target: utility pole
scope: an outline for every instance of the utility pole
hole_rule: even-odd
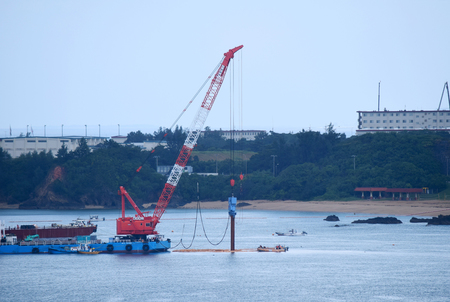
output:
[[[63,127],[64,125],[62,123],[62,137],[63,135]]]
[[[275,177],[275,158],[278,156],[276,155],[271,155],[273,158],[273,177]]]
[[[447,174],[446,172],[447,176],[449,175],[448,162],[449,157],[446,157],[447,163]]]
[[[87,137],[87,125],[85,125],[85,137]]]
[[[156,160],[156,170],[158,173],[158,165],[159,167],[158,162],[158,158],[161,156],[154,156],[154,157]]]
[[[378,87],[378,111],[380,111],[380,86],[381,82],[380,80]]]
[[[356,155],[352,155],[351,157],[353,157],[354,166],[354,170],[356,170],[355,159],[356,159]]]

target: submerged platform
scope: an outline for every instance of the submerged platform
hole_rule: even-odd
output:
[[[234,252],[257,252],[257,249],[237,249],[233,250],[229,249],[180,249],[178,250],[174,250],[171,252],[223,252],[227,253]]]
[[[289,249],[285,247],[281,248],[277,248],[273,247],[275,248],[264,248],[244,249],[237,249],[233,250],[229,249],[185,249],[173,250],[173,252],[211,252],[216,253],[214,252],[220,253],[224,253],[245,252],[284,252],[288,250]]]

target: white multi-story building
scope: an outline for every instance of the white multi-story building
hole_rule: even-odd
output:
[[[23,154],[29,153],[35,151],[39,153],[43,151],[47,152],[51,151],[54,156],[56,156],[57,152],[64,144],[67,148],[68,152],[73,151],[79,146],[79,142],[81,138],[86,139],[87,145],[92,148],[108,139],[107,137],[92,137],[72,136],[52,137],[32,136],[30,137],[14,137],[0,138],[0,147],[14,158],[16,158]]]
[[[376,132],[409,131],[425,130],[438,131],[450,131],[450,110],[442,110],[430,111],[426,110],[414,111],[416,110],[408,111],[389,111],[385,110],[383,111],[358,111],[358,129],[356,130],[356,134],[372,133]]]
[[[234,140],[237,141],[244,139],[251,141],[251,140],[255,140],[257,135],[263,134],[267,134],[265,130],[236,130],[232,131],[228,130],[219,130],[221,137],[227,140],[231,139],[232,135],[234,136]],[[201,135],[204,136],[205,132],[208,132],[206,131],[202,131]]]

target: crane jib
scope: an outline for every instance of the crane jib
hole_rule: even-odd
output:
[[[169,176],[168,181],[159,199],[154,212],[153,217],[158,221],[164,212],[176,186],[177,185],[182,174],[182,168],[184,168],[196,143],[211,108],[214,103],[215,99],[219,92],[225,76],[229,62],[234,57],[234,53],[243,48],[243,44],[230,50],[224,54],[225,57],[220,67],[213,78],[207,93],[197,114],[192,123],[184,145],[174,166]],[[168,184],[170,184],[171,194],[167,194],[165,191]]]

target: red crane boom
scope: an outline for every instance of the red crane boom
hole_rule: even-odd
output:
[[[207,93],[189,129],[188,135],[162,192],[152,216],[148,216],[148,212],[142,213],[123,187],[120,187],[119,193],[122,197],[122,217],[117,219],[117,235],[127,235],[129,234],[138,236],[156,234],[155,228],[164,212],[170,200],[188,161],[191,153],[200,135],[208,115],[218,94],[226,74],[229,63],[235,53],[243,47],[242,45],[229,50],[224,54],[224,58],[211,83]],[[137,213],[134,217],[125,217],[125,197],[132,204]]]

